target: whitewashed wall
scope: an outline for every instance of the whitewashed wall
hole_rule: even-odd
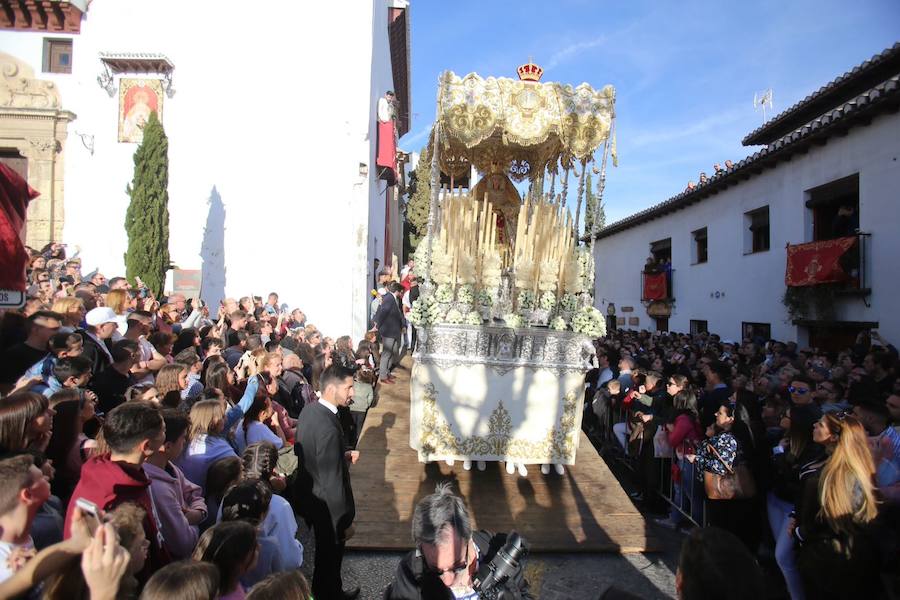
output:
[[[671,237],[675,304],[668,328],[673,331],[688,331],[690,319],[707,320],[710,331],[739,340],[742,322],[770,322],[774,338],[796,341],[803,332],[791,324],[780,300],[784,290],[785,244],[812,240],[812,214],[805,206],[807,190],[859,172],[861,231],[871,233],[868,263],[872,293],[869,308],[859,299],[841,299],[837,317],[849,321],[876,321],[885,340],[900,342],[900,312],[896,309],[900,292],[900,206],[897,201],[897,191],[900,187],[900,114],[877,117],[870,126],[852,128],[846,137],[832,137],[824,147],[817,147],[778,166],[689,207],[597,241],[594,249],[597,267],[596,302],[603,311],[607,302],[615,302],[619,316],[640,316],[640,329],[655,329],[655,321],[649,318],[641,302],[641,272],[652,242]],[[766,205],[770,207],[770,251],[744,255],[744,213]],[[708,263],[691,265],[692,231],[708,227]],[[621,306],[634,306],[635,313],[622,313]]]
[[[224,231],[213,231],[207,240],[224,251],[210,262],[225,262],[224,282],[207,272],[203,284],[233,297],[279,290],[283,302],[304,308],[310,320],[334,337],[348,332],[358,340],[365,328],[367,269],[382,251],[373,245],[373,237],[384,238],[384,199],[375,177],[375,99],[393,86],[387,35],[387,0],[340,0],[327,3],[287,2],[274,6],[204,0],[95,0],[85,18],[80,35],[74,35],[72,75],[39,74],[59,85],[63,107],[76,113],[65,152],[65,242],[81,245],[85,269],[99,268],[108,276],[123,273],[127,238],[123,226],[128,199],[124,189],[132,177],[134,144],[117,144],[118,97],[111,98],[95,81],[101,70],[98,52],[150,52],[166,54],[175,65],[175,97],[164,101],[163,122],[170,141],[170,253],[180,268],[203,268],[201,250],[213,189],[222,202],[212,221],[221,225],[224,208]],[[43,33],[0,32],[0,48],[41,71]],[[95,136],[93,157],[84,147],[74,131]],[[369,178],[359,177],[359,163],[369,164]]]

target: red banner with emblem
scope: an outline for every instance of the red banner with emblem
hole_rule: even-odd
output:
[[[857,238],[853,236],[809,243],[787,246],[787,260],[785,280],[786,285],[793,287],[806,286],[847,281],[849,276],[840,264],[841,258],[857,243]]]
[[[643,300],[662,300],[667,298],[667,280],[665,272],[655,273],[644,272],[643,277]]]

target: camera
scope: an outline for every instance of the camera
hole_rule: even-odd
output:
[[[506,583],[518,576],[524,567],[524,562],[528,554],[528,546],[526,540],[513,530],[508,536],[505,544],[497,553],[491,562],[481,567],[474,583],[474,588],[481,600],[503,600],[516,597],[506,589]]]

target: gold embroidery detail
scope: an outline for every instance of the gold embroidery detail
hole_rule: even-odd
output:
[[[437,457],[452,456],[497,456],[515,460],[546,463],[571,462],[575,456],[578,432],[576,428],[578,404],[578,395],[570,391],[563,399],[563,410],[556,427],[548,428],[544,437],[536,440],[513,439],[511,417],[501,400],[489,417],[489,430],[487,436],[473,436],[462,438],[456,435],[437,407],[437,393],[433,384],[427,383],[424,390],[420,450],[423,460],[432,460]]]

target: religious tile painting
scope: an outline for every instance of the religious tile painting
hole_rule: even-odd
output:
[[[122,78],[119,83],[119,108],[118,141],[122,143],[141,143],[143,135],[143,127],[152,112],[156,112],[158,117],[162,122],[163,114],[163,93],[161,79],[134,79]]]

